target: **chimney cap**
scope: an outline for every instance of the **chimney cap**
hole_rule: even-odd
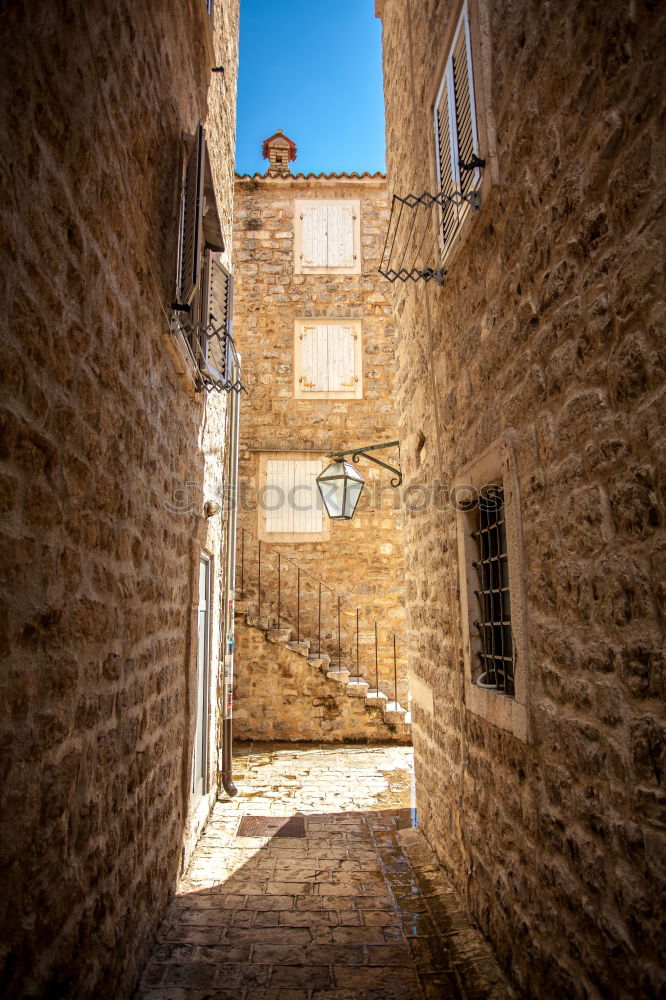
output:
[[[294,142],[285,135],[282,129],[277,129],[274,135],[264,140],[262,147],[262,156],[266,159],[270,159],[270,148],[284,150],[288,150],[288,161],[292,161],[296,159],[297,153],[297,148]]]

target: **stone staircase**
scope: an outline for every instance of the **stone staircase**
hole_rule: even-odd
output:
[[[368,720],[366,737],[371,741],[382,738],[402,743],[411,743],[411,714],[381,690],[372,689],[367,681],[354,675],[345,667],[338,669],[332,666],[330,656],[323,653],[316,655],[311,653],[311,642],[305,639],[293,640],[294,630],[289,627],[273,628],[267,618],[258,618],[252,606],[245,602],[237,602],[235,610],[239,638],[237,648],[242,649],[243,628],[261,634],[268,645],[289,651],[294,657],[304,658],[310,678],[317,677],[320,683],[322,698],[334,696],[339,701],[341,695],[346,699],[353,699],[355,707],[363,707]],[[362,732],[357,733],[358,738],[364,736]]]

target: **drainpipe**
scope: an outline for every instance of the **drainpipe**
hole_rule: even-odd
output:
[[[228,508],[226,531],[226,543],[224,597],[222,720],[222,740],[223,744],[221,782],[229,797],[235,796],[238,790],[233,782],[232,771],[232,720],[233,698],[235,577],[237,522],[240,389],[231,389],[230,396],[229,427],[229,459],[227,492]],[[240,357],[231,352],[231,381],[234,386],[240,385],[241,369]]]

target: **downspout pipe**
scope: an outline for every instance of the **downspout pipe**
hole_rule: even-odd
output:
[[[238,465],[240,410],[240,388],[232,388],[230,395],[229,430],[229,455],[227,500],[228,506],[226,532],[224,607],[222,717],[222,759],[221,782],[224,789],[230,797],[236,796],[238,790],[233,781],[232,766],[233,731],[234,625],[237,518],[238,494]],[[231,351],[231,386],[240,386],[241,370],[241,357]]]

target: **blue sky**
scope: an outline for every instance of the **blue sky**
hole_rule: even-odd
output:
[[[236,168],[241,173],[265,172],[269,162],[261,158],[261,142],[280,127],[298,146],[298,158],[291,166],[293,172],[383,171],[385,167],[385,146],[381,59],[381,22],[374,17],[374,0],[241,0],[239,85]]]

